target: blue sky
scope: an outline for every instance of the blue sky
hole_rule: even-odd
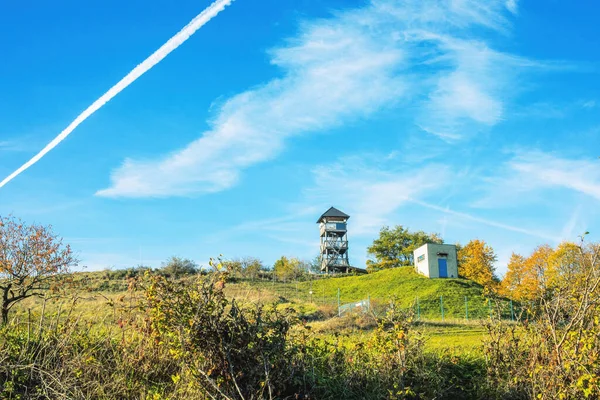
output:
[[[501,275],[512,251],[527,253],[541,243],[555,244],[590,230],[590,239],[598,241],[600,216],[600,30],[596,22],[600,7],[596,2],[435,0],[334,0],[260,1],[237,0],[156,66],[94,114],[43,159],[0,190],[0,213],[51,226],[71,244],[89,270],[143,264],[157,266],[172,254],[190,258],[203,265],[212,256],[257,256],[269,264],[282,255],[311,259],[318,251],[317,217],[332,205],[351,215],[349,230],[351,263],[363,267],[367,248],[383,225],[403,225],[412,229],[441,233],[447,242],[465,243],[474,238],[484,239],[499,253],[498,270]],[[4,53],[0,65],[0,178],[8,176],[62,131],[75,117],[209,5],[209,1],[131,1],[45,2],[0,2],[0,36]]]

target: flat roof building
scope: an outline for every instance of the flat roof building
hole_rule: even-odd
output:
[[[448,244],[434,244],[431,243],[421,246],[413,252],[416,271],[430,278],[458,278],[457,253],[456,246]]]

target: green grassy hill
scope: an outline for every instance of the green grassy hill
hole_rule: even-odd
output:
[[[441,304],[443,300],[444,319],[465,319],[468,310],[469,319],[479,319],[488,317],[490,313],[490,305],[483,295],[483,288],[474,282],[463,279],[429,279],[415,272],[412,267],[401,267],[359,276],[320,277],[311,281],[281,283],[268,280],[259,280],[255,281],[243,280],[228,284],[228,290],[232,296],[262,301],[294,302],[297,307],[301,305],[308,309],[321,305],[326,305],[337,310],[337,296],[339,287],[341,305],[370,298],[375,307],[382,311],[392,298],[402,307],[414,307],[415,311],[419,310],[422,318],[441,320]],[[75,274],[76,280],[82,282],[92,291],[111,292],[121,292],[127,289],[127,277],[132,271],[99,271]],[[509,302],[491,303],[494,310],[499,310],[506,319],[511,317]]]
[[[488,316],[490,311],[490,305],[483,295],[483,287],[476,283],[465,279],[429,279],[415,272],[412,266],[385,270],[367,275],[331,278],[298,284],[298,291],[308,293],[312,287],[313,299],[336,299],[338,288],[340,289],[340,299],[342,304],[362,300],[370,297],[375,303],[389,302],[393,297],[401,307],[419,306],[422,316],[434,318],[441,318],[441,302],[443,301],[445,318],[465,318],[467,307],[470,318],[484,318]],[[509,304],[502,304],[504,314],[510,315]]]

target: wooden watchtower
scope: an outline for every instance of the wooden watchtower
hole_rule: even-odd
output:
[[[347,273],[354,269],[349,265],[347,228],[347,222],[350,216],[333,207],[320,216],[317,222],[320,226],[320,238],[321,272],[334,273],[338,272]]]

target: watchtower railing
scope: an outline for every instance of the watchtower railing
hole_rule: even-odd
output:
[[[326,232],[339,233],[345,233],[347,230],[347,224],[345,223],[341,223],[337,222],[339,223],[322,223],[320,227],[320,236],[324,236]]]

